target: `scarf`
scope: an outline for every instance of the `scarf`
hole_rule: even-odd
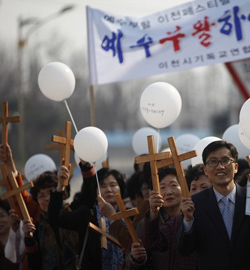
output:
[[[103,249],[102,252],[102,270],[117,270],[122,268],[124,259],[123,256],[123,254],[120,248],[111,242],[109,241],[107,241],[107,250]],[[98,224],[100,227],[99,221],[101,217],[102,217],[105,219],[106,227],[106,231],[109,235],[109,229],[110,223],[109,219],[105,217],[101,216],[98,204],[96,207],[96,212],[97,216]]]

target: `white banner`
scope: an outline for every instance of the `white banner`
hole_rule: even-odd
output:
[[[88,46],[90,81],[90,85],[95,85],[121,81],[171,72],[224,62],[229,62],[250,57],[250,0],[203,0],[191,2],[141,18],[123,16],[92,8],[87,6],[88,36]]]

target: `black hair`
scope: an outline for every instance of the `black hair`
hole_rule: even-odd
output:
[[[0,208],[2,208],[9,216],[9,211],[11,208],[9,203],[7,199],[3,200],[0,199]]]
[[[162,179],[168,175],[175,175],[177,178],[177,173],[175,168],[170,166],[162,168],[158,171],[159,178],[159,182],[161,182]]]
[[[205,174],[203,168],[204,165],[201,162],[200,164],[196,164],[195,166],[190,165],[185,172],[186,180],[189,188],[190,190],[191,182],[194,181],[199,180],[200,176],[204,175],[205,177]]]
[[[248,163],[246,159],[241,158],[241,159],[238,160],[238,169],[237,173],[236,173],[234,178],[235,180],[241,178],[243,173],[247,170],[250,169]]]
[[[240,177],[239,175],[237,179],[235,179],[235,183],[236,182],[241,186],[246,187],[249,180],[250,168],[246,169],[245,170],[245,171],[241,173]]]
[[[149,189],[153,190],[151,189],[153,189],[152,186],[152,180],[151,173],[150,162],[145,162],[143,166],[143,177],[145,182],[149,185]]]
[[[202,153],[202,159],[204,164],[205,164],[209,155],[210,154],[215,151],[221,148],[226,148],[230,151],[231,155],[235,162],[239,161],[238,160],[238,152],[235,146],[234,145],[223,140],[218,140],[220,141],[215,141],[207,145],[204,149]]]
[[[141,187],[143,179],[143,173],[139,171],[134,173],[133,173],[130,178],[126,181],[126,189],[127,193],[131,200],[134,200],[136,195],[139,195],[142,199],[143,197],[141,190]]]
[[[139,164],[138,164],[134,162],[133,168],[135,172],[138,172],[139,170]]]
[[[52,188],[56,188],[58,182],[56,173],[54,172],[47,171],[38,176],[34,182],[33,181],[34,186],[30,190],[33,200],[37,202],[37,196],[41,189]]]
[[[117,170],[108,168],[101,168],[101,169],[97,171],[98,180],[100,185],[101,185],[106,178],[111,175],[115,178],[120,188],[121,197],[124,198],[125,188],[125,183],[123,175]]]

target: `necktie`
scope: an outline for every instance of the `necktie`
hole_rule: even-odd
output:
[[[228,233],[229,238],[231,239],[232,226],[233,222],[233,214],[230,208],[230,200],[226,197],[221,198],[221,202],[222,201],[224,205],[222,209],[222,215],[224,222],[225,225]]]

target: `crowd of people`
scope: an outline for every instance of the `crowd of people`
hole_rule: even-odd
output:
[[[0,200],[0,270],[68,270],[72,269],[95,270],[120,270],[124,269],[159,270],[167,269],[172,270],[215,270],[250,269],[248,259],[250,248],[250,216],[245,214],[246,202],[246,187],[250,170],[246,160],[238,160],[238,153],[234,145],[222,140],[213,142],[206,146],[202,154],[203,164],[191,165],[185,170],[185,174],[191,197],[183,197],[176,170],[173,165],[158,170],[160,191],[152,190],[150,164],[147,162],[139,166],[135,165],[133,174],[127,180],[119,170],[104,167],[96,172],[91,164],[81,160],[79,164],[83,180],[81,188],[70,204],[65,201],[69,197],[70,177],[70,166],[66,167],[63,159],[59,171],[47,171],[38,176],[33,182],[34,186],[28,191],[21,192],[31,218],[27,220],[23,219],[16,201]],[[134,243],[124,219],[113,220],[112,216],[120,211],[115,196],[118,192],[123,199],[129,196],[132,207],[137,207],[139,214],[130,218],[139,240]],[[23,180],[15,165],[10,146],[0,145],[0,159],[15,176],[19,186],[23,185]],[[117,239],[120,245],[108,240],[106,249],[101,247],[101,234],[89,229],[89,223],[106,228],[106,233]],[[69,188],[63,184],[69,180]]]

